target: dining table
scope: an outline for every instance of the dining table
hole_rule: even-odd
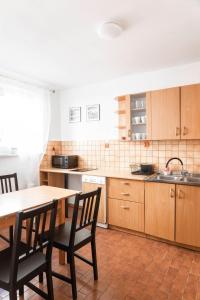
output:
[[[55,199],[59,201],[58,202],[57,221],[58,225],[65,223],[65,202],[68,198],[76,195],[79,191],[43,185],[44,186],[38,186],[25,189],[0,195],[0,230],[7,228],[10,226],[15,226],[16,219],[16,215],[18,211],[23,211],[38,207],[46,204],[50,202]],[[63,251],[59,251],[59,264],[65,264],[65,254]]]

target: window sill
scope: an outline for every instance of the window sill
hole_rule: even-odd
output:
[[[0,158],[3,157],[1,158],[6,157],[16,157],[19,155],[15,154],[5,154],[7,153],[3,154],[4,153],[1,154],[0,152]]]

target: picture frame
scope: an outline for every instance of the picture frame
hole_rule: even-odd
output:
[[[81,107],[70,107],[69,110],[69,123],[76,123],[81,122]]]
[[[86,120],[89,121],[99,121],[100,119],[100,104],[96,104],[92,105],[87,105],[86,108]]]

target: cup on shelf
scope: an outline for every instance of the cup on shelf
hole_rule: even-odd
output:
[[[136,100],[135,103],[135,107],[136,109],[140,109],[141,107],[141,101],[140,100]]]
[[[141,122],[141,117],[140,116],[136,116],[135,118],[134,116],[134,124],[140,124]]]
[[[146,139],[146,133],[141,133],[140,136],[141,134],[141,139],[144,140]]]
[[[145,116],[141,116],[141,123],[145,124],[146,122],[146,114]]]
[[[140,107],[141,108],[145,108],[145,101],[143,100],[139,101],[141,102]]]
[[[141,138],[141,134],[139,133],[135,133],[135,140],[140,140]]]

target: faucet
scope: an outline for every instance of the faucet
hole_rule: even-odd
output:
[[[181,163],[182,167],[182,169],[181,174],[184,175],[186,175],[184,174],[189,172],[183,170],[183,162],[180,158],[176,157],[172,157],[174,158],[171,158],[167,161],[166,166],[166,170],[168,167],[169,163],[173,160],[177,160]]]

